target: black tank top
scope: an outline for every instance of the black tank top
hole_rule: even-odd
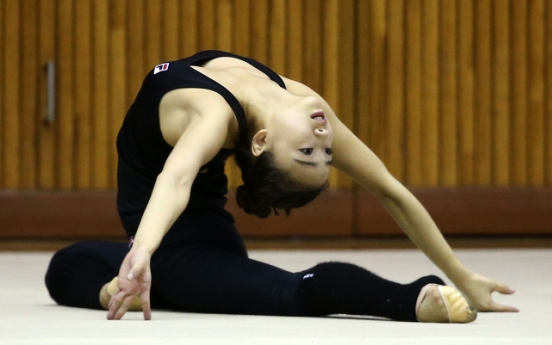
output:
[[[199,88],[211,90],[221,95],[232,109],[238,122],[240,136],[247,135],[247,125],[243,108],[233,94],[220,84],[194,69],[191,65],[201,65],[213,59],[221,57],[231,57],[245,61],[264,73],[281,87],[285,88],[283,81],[274,71],[252,59],[221,51],[210,50],[201,52],[185,59],[171,61],[158,65],[148,73],[134,102],[127,113],[117,138],[117,147],[119,156],[118,179],[118,204],[122,219],[125,211],[143,212],[151,194],[156,178],[162,170],[165,162],[173,148],[164,139],[160,128],[159,105],[163,96],[173,90],[183,88]],[[227,179],[224,173],[225,160],[233,154],[233,150],[222,149],[212,160],[200,169],[207,172],[198,174],[192,186],[190,199],[186,210],[217,209],[223,208],[226,201],[224,196],[227,192]]]

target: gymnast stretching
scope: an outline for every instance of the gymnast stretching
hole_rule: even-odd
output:
[[[81,242],[61,250],[52,257],[45,279],[51,297],[61,305],[108,310],[108,319],[121,319],[127,310],[143,310],[145,320],[151,319],[151,308],[158,308],[194,312],[266,315],[319,316],[339,313],[383,317],[399,321],[442,322],[472,322],[478,311],[517,311],[514,307],[499,304],[490,299],[493,291],[511,295],[513,289],[472,272],[459,261],[424,208],[403,185],[391,176],[382,163],[337,117],[327,103],[315,92],[301,83],[282,77],[255,60],[219,51],[206,51],[184,59],[157,65],[146,77],[134,103],[129,110],[117,138],[119,158],[117,208],[130,243]],[[229,155],[234,155],[245,183],[237,189],[237,203],[245,212],[265,218],[272,214],[286,213],[311,201],[325,189],[331,164],[373,193],[411,239],[447,276],[459,290],[448,286],[437,276],[425,276],[409,284],[393,283],[353,264],[336,262],[322,263],[301,272],[293,273],[250,259],[232,217],[225,209],[227,186],[224,165]]]

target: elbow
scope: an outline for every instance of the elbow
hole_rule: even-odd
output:
[[[191,187],[195,177],[191,177],[191,174],[183,172],[177,173],[171,171],[167,171],[163,170],[158,176],[157,179],[157,183],[165,183],[170,185],[177,190],[184,189]]]
[[[391,202],[395,202],[405,197],[405,193],[409,193],[407,189],[397,180],[390,174],[387,174],[384,180],[379,184],[377,188],[374,188],[372,192],[379,202],[383,204]]]

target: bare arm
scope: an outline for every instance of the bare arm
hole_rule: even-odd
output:
[[[226,139],[227,129],[228,124],[221,120],[221,117],[204,115],[195,118],[179,140],[168,158],[162,171],[158,176],[151,196],[135,237],[134,246],[146,248],[151,255],[160,243],[163,237],[188,204],[192,184],[201,166],[213,158],[222,147]]]
[[[406,188],[390,174],[380,159],[339,120],[329,105],[323,100],[325,112],[334,130],[334,140],[332,145],[334,166],[345,173],[373,194],[417,247],[421,249],[428,258],[445,273],[450,280],[472,300],[477,308],[484,311],[517,311],[516,308],[498,304],[492,300],[490,296],[493,291],[509,294],[513,292],[508,286],[494,282],[471,271],[460,262],[426,210],[410,191]],[[289,90],[303,96],[317,94],[305,86],[285,78]]]
[[[226,102],[216,102],[210,97],[205,97],[206,103],[201,113],[188,109],[186,113],[191,118],[165,163],[163,170],[158,176],[151,196],[137,231],[132,249],[126,256],[120,269],[117,292],[112,296],[109,306],[108,319],[121,319],[130,306],[135,296],[140,295],[145,319],[151,319],[149,295],[151,284],[150,257],[158,247],[168,230],[188,205],[192,185],[201,167],[213,158],[223,146],[227,136],[229,123],[233,117],[233,113]],[[182,114],[182,108],[169,106],[167,111],[174,111],[176,116]],[[201,99],[197,99],[196,103],[201,107]]]

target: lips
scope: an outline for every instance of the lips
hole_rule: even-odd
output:
[[[320,111],[316,112],[311,115],[311,119],[312,119],[319,123],[324,124],[327,122],[325,115],[323,111]]]

